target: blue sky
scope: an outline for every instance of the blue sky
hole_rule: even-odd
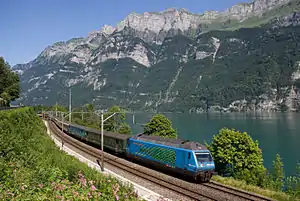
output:
[[[207,10],[217,10],[222,11],[241,1],[235,0],[156,0],[1,0],[0,24],[1,28],[0,35],[0,53],[11,66],[20,63],[25,63],[35,58],[47,46],[59,41],[64,41],[76,37],[83,37],[87,36],[89,32],[100,29],[104,24],[115,25],[129,14],[134,11],[138,13],[157,11],[161,11],[171,7],[180,8],[185,8],[194,13],[201,13]]]

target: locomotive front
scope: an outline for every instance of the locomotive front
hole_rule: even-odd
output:
[[[195,179],[201,181],[206,182],[204,181],[209,181],[212,176],[212,175],[216,174],[215,169],[215,165],[212,157],[209,151],[207,150],[203,151],[205,150],[197,151],[199,150],[195,151],[194,150],[194,155],[196,162],[197,166],[196,169],[197,175]]]

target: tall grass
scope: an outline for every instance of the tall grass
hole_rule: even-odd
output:
[[[288,194],[281,191],[276,191],[268,189],[266,189],[256,186],[247,184],[245,181],[237,180],[233,178],[217,176],[213,176],[212,179],[213,180],[226,185],[241,189],[251,192],[261,195],[278,200],[279,201],[300,201],[300,197],[296,195],[294,196]]]

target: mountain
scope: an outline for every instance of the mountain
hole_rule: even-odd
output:
[[[225,111],[266,110],[297,110],[300,104],[300,94],[298,90],[300,86],[300,55],[298,51],[300,43],[300,0],[257,0],[250,3],[239,4],[222,12],[211,11],[200,14],[193,14],[184,9],[168,9],[162,12],[149,12],[141,14],[133,13],[128,16],[115,27],[106,25],[99,30],[89,33],[87,37],[75,38],[65,42],[58,42],[48,47],[34,60],[26,64],[18,64],[12,68],[21,75],[21,85],[24,93],[19,100],[26,104],[54,104],[57,100],[61,104],[66,104],[68,100],[67,88],[72,87],[73,105],[77,106],[92,102],[100,107],[107,107],[117,104],[136,110],[149,110],[191,112],[212,111],[221,110]]]

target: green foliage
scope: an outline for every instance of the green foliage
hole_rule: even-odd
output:
[[[271,173],[272,173],[273,184],[272,187],[274,190],[281,191],[284,185],[284,175],[283,162],[282,162],[279,154],[276,154],[276,158],[274,162],[273,160],[273,168]]]
[[[85,107],[83,108],[86,108],[87,112],[95,112],[94,107],[94,105],[92,104],[87,104],[83,106]]]
[[[11,101],[12,101],[19,97],[20,89],[20,83],[18,75],[12,71],[11,70],[9,66],[4,60],[1,56],[0,59],[0,106],[8,106],[10,102]]]
[[[95,170],[80,162],[72,156],[66,154],[60,150],[46,134],[46,130],[43,123],[31,108],[24,108],[13,110],[0,112],[0,200],[114,200],[118,199],[123,200],[139,200],[131,187],[118,183],[117,180],[100,174]]]
[[[250,136],[245,132],[242,133],[233,129],[224,128],[219,131],[218,135],[214,136],[211,144],[206,144],[212,155],[216,166],[216,170],[221,176],[228,175],[233,176],[233,178],[244,181],[249,184],[262,187],[273,190],[280,193],[286,187],[285,191],[289,194],[298,199],[300,195],[300,162],[297,167],[297,175],[285,178],[284,174],[283,163],[278,153],[273,163],[273,167],[271,172],[269,173],[263,165],[262,153],[258,146],[258,141],[254,142]]]
[[[145,125],[144,128],[144,134],[155,136],[159,136],[167,138],[177,138],[177,136],[176,132],[172,127],[171,121],[168,118],[161,114],[154,115],[150,122]]]
[[[287,177],[285,181],[286,187],[286,189],[287,193],[288,193],[294,197],[300,197],[300,161],[297,165],[297,170],[296,175]]]
[[[32,107],[33,109],[36,113],[39,112],[46,111],[50,111],[52,108],[49,106],[37,105]]]
[[[100,118],[95,112],[94,105],[90,104],[86,104],[81,108],[76,108],[72,109],[72,122],[76,124],[84,126],[93,128],[100,129]]]
[[[104,122],[104,130],[108,131],[117,132],[123,134],[131,134],[131,130],[130,126],[126,123],[124,122],[125,120],[125,110],[121,108],[118,106],[114,106],[110,108],[109,108],[107,113],[104,114],[104,120],[113,114],[116,113],[114,116],[108,119]]]
[[[233,129],[224,128],[219,131],[218,135],[214,136],[211,144],[205,144],[211,152],[215,162],[218,173],[222,175],[229,174],[235,178],[245,180],[247,183],[257,185],[263,185],[266,171],[263,165],[263,160],[262,153],[258,146],[258,141],[253,141],[251,137],[245,132],[242,133]]]
[[[55,105],[53,106],[52,106],[51,110],[54,111],[64,112],[68,112],[68,109],[65,107],[61,105]]]
[[[120,127],[118,131],[118,133],[123,134],[129,134],[127,135],[131,134],[131,127],[126,123],[121,123]]]
[[[264,188],[259,187],[254,185],[250,185],[245,182],[245,181],[227,177],[223,177],[214,175],[212,178],[212,180],[230,186],[240,189],[250,192],[251,192],[271,198],[278,201],[286,201],[291,200],[289,201],[294,201],[298,200],[295,198],[297,197],[291,196],[288,194],[280,191],[276,191]]]
[[[116,113],[116,114],[104,122],[104,130],[108,131],[117,132],[117,133],[130,135],[131,133],[131,129],[129,125],[125,122],[125,110],[121,108],[118,106],[114,106],[110,108],[109,108],[107,114],[106,112],[103,116],[104,120],[108,117],[114,113]],[[101,117],[97,115],[93,105],[91,104],[87,104],[82,108],[75,108],[73,109],[72,120],[75,124],[77,124],[93,128],[100,129],[101,129]]]

